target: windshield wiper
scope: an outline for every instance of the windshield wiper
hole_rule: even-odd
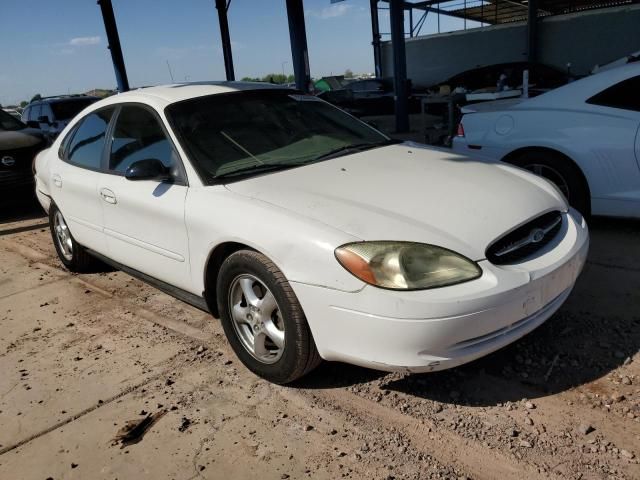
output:
[[[312,162],[330,159],[330,158],[334,158],[353,152],[359,152],[371,149],[394,144],[402,143],[402,140],[394,139],[389,139],[384,141],[369,143],[364,143],[350,144],[339,147],[322,154],[314,158]]]
[[[354,151],[362,151],[383,146],[402,143],[402,140],[393,139],[389,139],[380,142],[353,144],[343,146],[332,150],[316,157],[309,161],[289,163],[265,163],[255,164],[242,168],[214,176],[213,179],[218,180],[237,176],[250,175],[281,170],[289,169],[336,157]]]
[[[295,167],[301,165],[297,163],[293,164],[262,164],[249,166],[244,168],[213,176],[215,180],[237,176],[267,172],[287,169]]]

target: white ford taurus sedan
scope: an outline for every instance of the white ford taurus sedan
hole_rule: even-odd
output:
[[[394,142],[376,130],[323,101],[287,90],[254,84],[220,83],[174,85],[136,90],[95,103],[82,112],[36,161],[36,194],[49,214],[53,242],[63,264],[72,271],[86,271],[98,258],[220,318],[229,342],[242,362],[255,373],[274,382],[288,383],[311,371],[322,359],[347,362],[383,370],[420,372],[444,369],[468,362],[515,341],[548,319],[568,297],[586,258],[589,234],[583,218],[569,207],[556,186],[530,173],[504,164],[481,162],[415,144]]]
[[[462,109],[464,114],[458,136],[453,141],[453,151],[481,159],[501,160],[532,171],[554,182],[562,191],[573,206],[585,214],[640,218],[640,62],[598,73],[531,99],[518,99],[471,105]]]

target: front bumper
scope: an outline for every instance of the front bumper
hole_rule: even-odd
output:
[[[32,188],[34,184],[33,174],[29,171],[21,170],[17,170],[13,171],[9,170],[0,170],[0,192],[5,193],[28,190]]]
[[[533,330],[555,313],[569,295],[586,261],[589,239],[586,223],[574,210],[564,216],[562,227],[556,238],[534,257],[516,265],[496,266],[485,260],[479,262],[484,274],[479,279],[459,285],[430,290],[407,292],[392,291],[366,286],[358,292],[352,293],[292,282],[293,288],[304,310],[320,354],[325,360],[342,361],[380,370],[421,372],[441,370],[461,365],[504,347]]]

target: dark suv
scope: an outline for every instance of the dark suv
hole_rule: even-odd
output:
[[[41,131],[31,128],[9,114],[0,109],[0,200],[10,197],[21,191],[31,191],[33,184],[33,161],[35,156],[50,144]]]
[[[96,97],[81,95],[70,95],[66,96],[45,97],[30,103],[24,110],[22,114],[22,121],[31,127],[40,129],[52,139],[58,135],[75,115],[99,99]]]

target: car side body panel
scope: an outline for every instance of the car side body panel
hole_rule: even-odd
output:
[[[522,148],[540,147],[557,151],[572,159],[581,169],[588,180],[592,196],[596,199],[600,198],[633,199],[640,200],[640,174],[633,147],[639,122],[630,115],[604,115],[596,112],[580,111],[512,110],[507,115],[513,119],[513,127],[509,132],[499,133],[496,127],[507,114],[503,112],[467,115],[464,120],[466,139],[456,139],[456,149],[457,153],[476,154],[500,160]],[[482,146],[481,150],[473,150],[470,146]]]
[[[597,215],[629,217],[640,217],[640,163],[638,157],[638,131],[640,124],[640,112],[618,108],[589,104],[586,99],[609,85],[601,78],[589,78],[586,86],[578,88],[579,94],[573,91],[571,84],[530,100],[511,104],[495,102],[498,109],[490,106],[470,107],[462,121],[466,136],[454,138],[453,149],[458,153],[493,160],[504,160],[521,150],[531,148],[543,148],[559,152],[573,161],[583,173],[588,183],[592,199],[592,212]],[[615,72],[615,81],[619,80],[620,72]],[[636,74],[640,74],[640,70],[633,70]],[[568,98],[562,98],[563,91]]]
[[[231,192],[223,185],[207,187],[190,188],[187,198],[185,210],[186,225],[189,232],[189,246],[192,268],[192,293],[201,295],[206,288],[205,282],[206,266],[212,252],[217,246],[227,242],[240,243],[258,251],[271,259],[289,280],[345,291],[357,291],[364,287],[364,283],[343,269],[335,259],[334,250],[340,245],[361,239],[310,219],[306,219],[285,209]]]

